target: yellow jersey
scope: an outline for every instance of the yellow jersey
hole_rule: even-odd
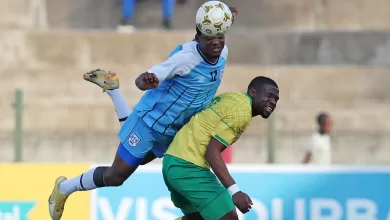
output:
[[[209,163],[206,161],[205,156],[206,149],[212,136],[227,147],[237,141],[243,132],[247,129],[251,122],[252,118],[252,98],[247,94],[236,92],[231,92],[229,93],[224,93],[215,97],[213,101],[208,107],[191,118],[191,119],[186,125],[181,128],[174,138],[167,151],[166,154],[174,156],[205,168],[210,168]]]

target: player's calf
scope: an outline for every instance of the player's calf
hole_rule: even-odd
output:
[[[108,186],[121,186],[127,179],[135,170],[137,168],[122,170],[118,170],[111,166],[111,167],[106,168],[103,176],[105,185]]]
[[[97,167],[90,170],[74,178],[63,181],[60,185],[60,189],[61,193],[65,195],[69,195],[76,191],[85,191],[92,190],[98,188],[110,186],[119,186],[138,168],[135,166],[131,166],[124,161],[117,153],[114,160],[113,164],[109,167]]]

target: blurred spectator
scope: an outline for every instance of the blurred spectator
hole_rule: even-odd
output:
[[[318,131],[314,132],[311,137],[309,143],[304,160],[304,163],[324,165],[328,165],[332,163],[332,150],[330,134],[332,127],[333,123],[331,117],[326,113],[320,113],[317,117]]]
[[[118,27],[117,30],[121,32],[131,32],[135,30],[135,28],[132,21],[136,5],[136,0],[122,0],[122,19],[121,23]],[[165,29],[171,29],[171,22],[173,15],[175,7],[176,0],[161,0],[162,4],[162,10],[163,14],[162,23],[162,27]]]

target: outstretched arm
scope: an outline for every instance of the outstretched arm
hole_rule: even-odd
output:
[[[147,71],[141,74],[136,78],[135,83],[138,88],[143,91],[155,88],[159,86],[164,80],[169,79],[175,76],[182,76],[188,74],[189,71],[188,64],[191,60],[191,56],[187,54],[183,54],[182,52],[177,52],[171,56],[165,61],[159,64],[154,66]]]

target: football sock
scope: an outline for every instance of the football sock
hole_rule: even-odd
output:
[[[103,174],[106,167],[96,167],[74,178],[63,181],[60,185],[60,191],[62,194],[69,195],[74,192],[77,191],[85,191],[94,189],[105,186]]]
[[[126,120],[129,115],[130,115],[131,111],[128,104],[126,102],[125,98],[120,90],[121,89],[116,89],[112,90],[107,90],[106,92],[110,97],[114,105],[118,119],[122,127],[123,124]]]

